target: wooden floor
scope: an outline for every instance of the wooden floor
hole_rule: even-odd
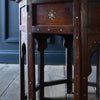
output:
[[[19,66],[16,64],[17,65],[13,64],[0,64],[0,100],[19,100]],[[45,89],[45,96],[47,97],[51,97],[56,98],[56,97],[59,99],[51,99],[52,100],[73,100],[73,94],[69,95],[67,95],[67,99],[66,99],[66,95],[65,91],[66,91],[64,83],[63,85],[59,85],[46,88]],[[56,79],[60,79],[64,78],[64,66],[62,66],[64,65],[52,66],[49,65],[45,67],[45,81],[48,81]],[[89,100],[96,100],[95,93],[95,88],[91,87],[89,87]],[[36,67],[36,71],[37,73],[37,69]],[[26,89],[27,91],[27,87],[26,85]],[[49,99],[47,99],[47,100],[51,100]],[[26,80],[27,82],[27,77]],[[91,77],[90,78],[91,80]],[[37,97],[38,99],[38,96]]]

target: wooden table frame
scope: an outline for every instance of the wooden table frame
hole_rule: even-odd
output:
[[[35,27],[31,24],[33,24],[32,16],[33,18],[32,11],[33,13],[33,8],[32,4],[35,3],[35,4],[40,2],[41,3],[46,0],[16,0],[19,2],[19,11],[21,11],[21,8],[24,7],[26,8],[26,14],[27,18],[25,20],[27,21],[22,23],[25,25],[21,25],[21,19],[20,20],[20,58],[19,56],[20,62],[20,79],[21,85],[20,89],[21,93],[21,100],[25,100],[24,88],[25,88],[23,84],[24,84],[24,63],[24,55],[26,52],[26,61],[28,70],[27,74],[28,78],[28,87],[27,100],[36,100],[36,89],[37,91],[40,87],[41,88],[40,92],[40,96],[41,100],[44,100],[44,96],[43,98],[44,93],[43,84],[44,86],[48,85],[45,83],[44,85],[44,78],[43,80],[44,75],[40,72],[43,71],[44,65],[43,60],[44,56],[43,55],[45,47],[46,49],[47,44],[46,42],[47,38],[51,36],[53,31],[49,32],[49,29],[48,32],[47,32],[45,27]],[[100,26],[99,28],[98,26],[96,31],[91,28],[89,28],[87,29],[88,20],[86,16],[88,16],[88,0],[70,0],[69,1],[73,1],[74,14],[73,17],[73,27],[69,27],[63,31],[65,34],[61,34],[62,30],[58,31],[60,32],[55,32],[55,34],[58,34],[62,36],[65,40],[65,45],[68,41],[67,40],[68,35],[69,35],[73,36],[73,40],[74,58],[74,100],[88,100],[88,76],[91,72],[90,61],[92,55],[98,48],[99,50],[100,36]],[[39,79],[41,86],[36,88],[35,87],[35,58],[34,43],[34,39],[37,39],[38,44],[39,58],[40,56],[39,65],[41,67],[39,71],[41,76],[42,76],[42,81],[41,78]],[[41,33],[45,33],[45,32],[49,34],[43,34],[43,36],[42,38]],[[61,1],[59,0],[54,0],[54,2]],[[39,28],[42,29],[41,32],[40,32]],[[33,34],[39,32],[40,34]],[[46,1],[50,2],[50,0],[48,0]],[[62,0],[64,1],[68,1],[68,0]],[[87,34],[90,32],[92,34]],[[96,34],[94,33],[98,34],[99,35],[94,35]],[[97,84],[100,84],[100,82],[98,81],[99,83]],[[39,38],[40,36],[41,38],[41,39]],[[63,81],[64,82],[67,80]],[[53,83],[48,83],[51,84]],[[95,0],[97,1],[99,0]],[[20,17],[21,18],[21,14]]]

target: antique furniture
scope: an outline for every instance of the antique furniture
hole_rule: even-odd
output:
[[[46,42],[48,38],[55,34],[59,35],[63,37],[65,41],[65,47],[68,48],[68,46],[71,50],[72,44],[72,40],[73,42],[74,58],[74,100],[88,100],[88,88],[87,90],[88,84],[87,86],[88,80],[88,76],[91,72],[91,68],[90,63],[91,57],[94,52],[99,49],[100,41],[100,1],[98,0],[15,0],[20,3],[19,4],[20,22],[19,20],[20,32],[20,58],[19,56],[20,62],[20,82],[21,100],[25,100],[25,96],[24,89],[25,88],[24,83],[24,56],[26,52],[26,61],[28,70],[27,74],[28,78],[28,84],[27,99],[30,100],[36,100],[36,91],[40,89],[40,100],[44,100],[44,86],[49,86],[62,83],[68,82],[72,79],[66,80],[62,80],[51,82],[44,82],[44,54],[44,50],[47,46],[47,42]],[[34,52],[35,54],[34,47],[34,39],[36,39],[38,43],[39,59],[39,84],[36,88],[35,77],[35,59]],[[98,92],[100,96],[100,89]],[[100,81],[98,81],[99,83],[98,84],[100,85]],[[70,54],[70,52],[66,54]],[[100,56],[100,51],[99,54]]]

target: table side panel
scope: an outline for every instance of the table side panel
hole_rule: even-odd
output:
[[[73,14],[72,10],[73,12],[73,7],[72,3],[63,3],[61,4],[51,4],[41,5],[37,5],[37,16],[36,14],[37,18],[36,20],[37,24],[38,25],[72,25],[73,21]]]
[[[88,1],[88,17],[87,15],[88,19],[88,27],[87,25],[88,29],[88,33],[91,34],[100,34],[100,0],[91,0],[93,1],[89,0]]]
[[[32,19],[33,27],[33,32],[37,33],[41,33],[43,32],[48,33],[52,32],[53,33],[62,33],[66,34],[64,33],[72,34],[73,32],[73,12],[74,14],[73,9],[73,2],[59,2],[61,3],[57,2],[59,3],[43,4],[33,4],[33,15]]]

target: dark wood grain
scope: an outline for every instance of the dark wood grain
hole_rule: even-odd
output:
[[[27,99],[30,100],[36,100],[36,91],[40,89],[40,99],[43,100],[44,98],[44,86],[54,85],[62,82],[61,80],[50,82],[45,83],[44,80],[44,49],[46,49],[47,45],[47,38],[51,36],[52,35],[56,34],[64,37],[65,41],[67,36],[71,36],[71,38],[67,40],[66,44],[67,44],[66,48],[68,49],[67,54],[69,60],[67,60],[68,66],[68,73],[67,71],[68,77],[68,81],[67,79],[68,84],[72,83],[71,82],[71,77],[72,71],[71,73],[72,68],[71,63],[71,57],[72,46],[74,50],[74,100],[88,100],[88,76],[91,72],[91,63],[90,65],[91,58],[94,52],[100,49],[100,1],[98,0],[28,0],[28,4],[27,5],[27,0],[23,0],[18,4],[20,4],[19,8],[20,12],[20,31],[22,31],[20,36],[22,36],[22,41],[20,41],[20,49],[23,43],[27,44],[26,45],[27,60],[28,74],[28,88]],[[39,85],[36,89],[35,84],[35,62],[34,39],[38,39],[39,60],[39,68],[40,66],[39,75]],[[72,87],[72,85],[69,85],[68,86],[68,91],[69,93]],[[100,89],[98,89],[98,93],[97,97],[99,100]],[[99,86],[99,79],[97,82],[98,86],[97,89]],[[25,72],[22,72],[22,78],[24,73]],[[23,89],[20,90],[24,93]],[[20,66],[21,64],[21,58],[20,60]],[[20,54],[20,59],[21,57],[21,52]],[[73,42],[73,47],[72,44],[72,40]],[[65,82],[66,84],[66,81],[62,81]]]
[[[82,81],[81,78],[82,80],[81,73],[81,53],[82,55],[81,48],[81,33],[80,26],[81,28],[80,20],[81,16],[80,15],[80,0],[74,0],[74,30],[73,39],[74,45],[73,43],[74,47],[73,45],[74,49],[74,100],[87,100],[87,98],[83,99],[82,96],[82,91],[83,89],[81,81]]]
[[[62,25],[58,26],[60,25],[52,26],[50,26],[46,25],[48,26],[40,25],[36,25],[38,26],[33,26],[32,29],[33,32],[36,33],[41,33],[54,34],[67,34],[72,35],[73,33],[73,26],[60,26]]]
[[[66,3],[56,4],[49,4],[41,5],[37,5],[37,14],[36,17],[37,15],[36,21],[37,19],[36,24],[39,25],[72,25],[73,23],[73,11],[72,13],[73,9],[73,4],[70,2]],[[49,14],[52,14],[50,13],[55,13],[54,16],[54,17],[56,17],[51,20],[51,18],[49,18]]]
[[[100,1],[98,0],[91,0],[93,1],[89,0],[88,1],[88,10],[87,8],[88,15],[87,16],[88,20],[87,24],[88,22],[88,34],[93,34],[91,33],[98,34],[96,33],[100,34]]]
[[[34,51],[35,53],[34,48],[34,38],[35,38],[33,33],[32,35],[32,18],[31,20],[32,16],[32,1],[30,0],[28,0],[28,4],[26,5],[29,5],[27,9],[27,13],[28,11],[27,16],[28,16],[27,19],[27,46],[28,44],[27,51],[27,57],[26,55],[27,59],[27,65],[28,71],[27,69],[28,80],[28,84],[27,99],[30,100],[36,100],[35,84],[35,56]]]
[[[44,66],[45,68],[44,61],[44,50],[46,49],[47,45],[47,37],[46,37],[42,35],[36,35],[37,43],[38,47],[37,45],[38,53],[38,83],[40,84],[40,88],[39,95],[40,100],[44,100]]]

